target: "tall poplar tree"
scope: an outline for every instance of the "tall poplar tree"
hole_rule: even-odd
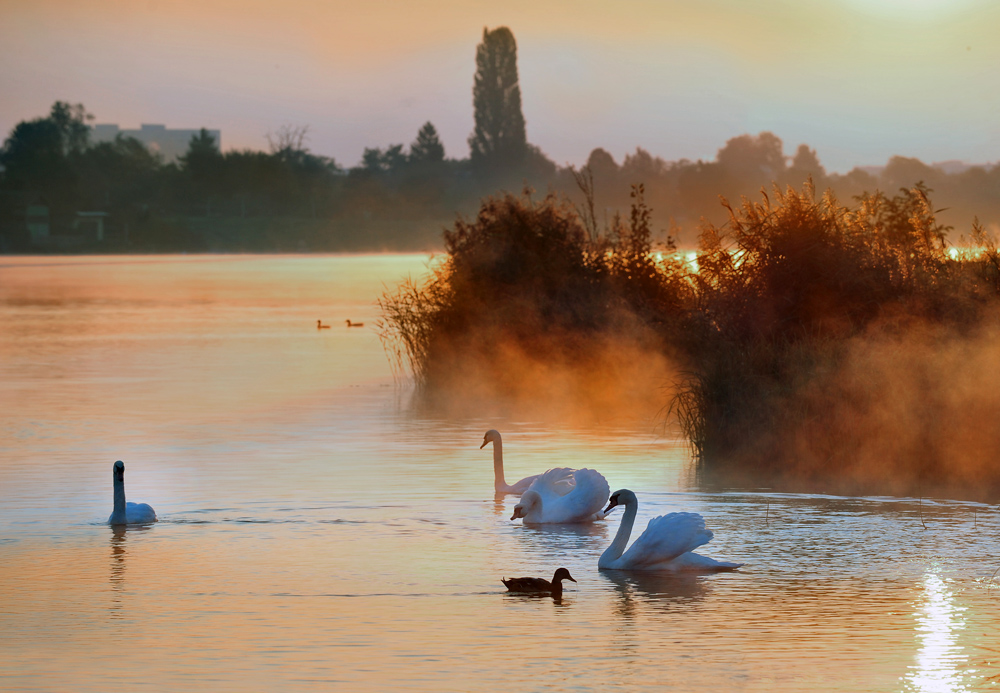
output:
[[[521,101],[516,60],[516,43],[512,32],[506,27],[500,27],[492,31],[484,28],[483,40],[477,47],[473,97],[475,128],[469,139],[472,163],[478,168],[495,170],[518,166],[524,162],[527,149],[525,123],[521,108]]]

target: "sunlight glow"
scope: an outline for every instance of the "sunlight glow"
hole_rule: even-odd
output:
[[[956,606],[953,593],[939,575],[930,573],[925,576],[923,599],[916,614],[918,638],[921,646],[916,655],[916,662],[907,678],[907,689],[927,693],[951,693],[970,690],[964,681],[963,666],[969,658],[957,642],[957,633],[964,628],[963,607]]]

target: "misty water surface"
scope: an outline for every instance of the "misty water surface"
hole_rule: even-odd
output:
[[[426,256],[196,257],[5,258],[0,267],[0,689],[103,691],[115,686],[153,690],[506,690],[953,691],[985,689],[1000,683],[1000,595],[990,578],[1000,564],[997,508],[951,501],[777,494],[754,488],[707,492],[691,485],[685,445],[663,437],[649,420],[577,427],[521,419],[437,418],[412,412],[406,387],[396,387],[376,334],[374,300],[386,284],[425,271]],[[685,577],[599,573],[596,559],[614,536],[621,513],[591,527],[531,529],[509,521],[514,500],[493,501],[491,451],[478,449],[485,429],[503,432],[509,481],[557,465],[596,467],[614,488],[631,487],[640,497],[638,529],[652,516],[676,510],[701,512],[717,535],[702,553],[747,564],[735,574]],[[161,518],[155,525],[115,532],[105,524],[111,509],[111,465],[124,459],[129,500],[151,502]],[[577,579],[559,601],[506,594],[499,577],[550,574],[565,565]],[[364,328],[346,328],[345,319],[365,322]]]

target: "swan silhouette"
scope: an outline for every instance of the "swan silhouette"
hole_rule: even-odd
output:
[[[507,494],[520,495],[526,491],[531,484],[540,475],[533,475],[522,479],[511,485],[507,484],[504,476],[502,442],[501,434],[494,428],[485,433],[481,449],[489,443],[493,443],[494,473],[495,477],[494,486],[496,495],[503,495]]]
[[[612,493],[606,513],[619,504],[625,505],[625,512],[614,540],[599,558],[598,569],[647,571],[720,571],[735,570],[744,564],[724,562],[693,553],[693,549],[708,543],[713,537],[713,533],[706,529],[704,519],[697,513],[679,512],[653,518],[649,522],[646,529],[626,552],[625,549],[637,514],[638,502],[634,493],[626,488]]]
[[[585,523],[604,518],[603,505],[609,493],[609,486],[605,478],[597,471],[585,468],[577,470],[565,468],[556,468],[539,475],[524,493],[515,508],[511,520],[522,517],[525,524],[564,523]]]
[[[578,582],[570,574],[567,568],[560,567],[555,572],[551,582],[542,578],[530,577],[502,579],[503,584],[507,587],[509,592],[516,592],[536,594],[548,594],[559,599],[562,594],[562,579]]]
[[[353,322],[349,319],[345,320],[347,327],[363,327],[365,323],[357,322]]]
[[[324,325],[321,320],[317,320],[317,329],[328,329],[331,327],[328,325]]]
[[[126,502],[124,486],[124,478],[125,466],[121,460],[114,462],[113,469],[114,503],[113,511],[108,520],[108,524],[113,525],[142,524],[158,521],[156,515],[152,507],[144,503],[138,503]]]

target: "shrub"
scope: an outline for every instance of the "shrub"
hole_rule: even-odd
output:
[[[525,389],[527,377],[566,368],[594,375],[595,363],[614,368],[607,360],[626,359],[625,347],[648,349],[660,354],[668,348],[661,333],[682,321],[691,284],[684,266],[671,256],[659,260],[652,245],[648,211],[642,200],[642,188],[635,188],[633,210],[628,223],[617,220],[602,234],[588,234],[575,210],[550,195],[536,203],[526,194],[520,198],[509,195],[485,200],[474,220],[459,219],[444,235],[447,256],[433,268],[431,277],[421,285],[408,281],[381,298],[383,340],[400,365],[408,366],[425,397],[462,390],[486,396],[514,396]],[[528,389],[536,392],[552,384],[537,383]]]

